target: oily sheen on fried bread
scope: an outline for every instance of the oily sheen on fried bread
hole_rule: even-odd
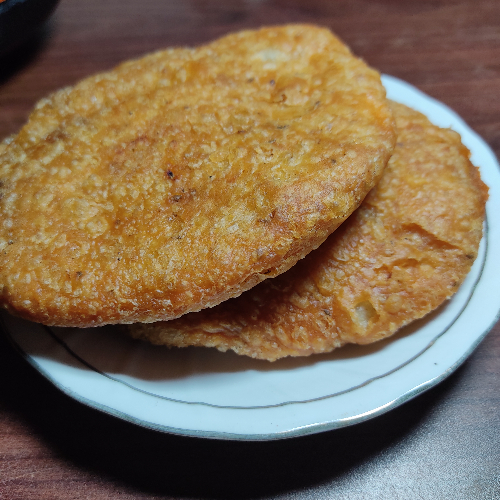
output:
[[[130,325],[129,330],[133,337],[168,346],[208,346],[271,361],[287,356],[301,356],[330,351],[347,343],[367,344],[389,336],[405,325],[427,314],[454,294],[469,271],[476,256],[482,233],[487,189],[480,179],[478,171],[469,160],[469,152],[462,144],[457,133],[434,126],[423,115],[400,104],[392,103],[398,130],[397,146],[380,182],[368,195],[359,209],[323,244],[286,273],[212,309],[186,315],[176,320],[148,325]]]
[[[49,325],[86,327],[110,324],[167,320],[217,304],[285,271],[321,243],[349,216],[379,179],[396,142],[393,120],[378,73],[356,58],[329,30],[307,25],[289,25],[233,34],[199,48],[169,49],[126,63],[109,72],[96,75],[39,101],[25,126],[0,146],[0,303],[14,315]]]

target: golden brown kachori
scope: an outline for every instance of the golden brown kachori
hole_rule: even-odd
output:
[[[272,361],[285,356],[300,356],[330,351],[346,343],[367,344],[391,335],[404,325],[427,314],[454,294],[468,272],[477,255],[485,212],[487,189],[480,179],[478,171],[469,161],[469,152],[462,144],[457,133],[434,126],[423,115],[400,104],[393,103],[398,132],[397,146],[380,182],[368,195],[359,209],[318,249],[311,253],[288,272],[212,309],[186,315],[176,320],[149,325],[130,325],[129,330],[134,337],[169,346],[208,346]]]
[[[378,180],[396,142],[393,120],[378,73],[359,60],[328,30],[306,25],[293,25],[236,33],[199,48],[171,49],[128,62],[107,73],[96,75],[40,101],[19,134],[0,148],[0,275],[1,305],[14,314],[49,325],[85,327],[116,323],[147,322],[169,319],[216,304],[281,273],[319,245],[346,219]]]

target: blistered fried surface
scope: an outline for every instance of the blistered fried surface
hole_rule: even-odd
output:
[[[97,75],[41,101],[20,133],[0,149],[1,214],[0,245],[0,284],[2,305],[17,315],[51,325],[83,326],[169,319],[237,295],[266,278],[281,273],[322,242],[349,215],[378,180],[396,141],[392,118],[378,74],[356,58],[328,30],[296,25],[237,33],[196,49],[172,49],[124,64],[109,73]]]
[[[252,357],[271,360],[286,356],[298,356],[329,351],[346,343],[366,344],[387,337],[404,325],[427,314],[451,296],[463,281],[477,255],[482,230],[487,192],[477,170],[468,159],[469,152],[461,143],[457,133],[433,126],[424,116],[399,104],[393,104],[399,133],[397,146],[379,184],[369,194],[359,209],[319,248],[286,273],[212,309],[188,315],[173,321],[149,325],[131,325],[131,335],[159,344],[178,346],[199,345],[216,347],[223,351],[229,349]]]

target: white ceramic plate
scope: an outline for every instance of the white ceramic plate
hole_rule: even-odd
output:
[[[2,318],[6,331],[29,362],[66,394],[92,407],[146,427],[179,434],[223,439],[268,440],[308,434],[355,424],[394,408],[444,379],[462,363],[499,319],[500,295],[499,265],[500,235],[499,218],[491,215],[500,213],[500,178],[498,162],[488,146],[452,111],[404,82],[385,75],[383,79],[390,98],[408,105],[426,114],[435,124],[456,129],[472,153],[472,161],[480,166],[483,179],[490,187],[485,233],[478,258],[465,282],[453,299],[430,316],[406,328],[390,339],[368,346],[347,346],[332,353],[305,358],[285,359],[272,363],[201,348],[167,350],[130,339],[109,327],[94,329],[50,329],[3,314]]]

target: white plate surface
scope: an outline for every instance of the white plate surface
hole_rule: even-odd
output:
[[[465,282],[453,299],[428,317],[404,329],[390,339],[368,346],[346,346],[332,353],[304,358],[285,359],[270,363],[209,349],[195,348],[169,350],[130,339],[109,327],[94,329],[51,329],[2,314],[4,328],[28,361],[65,393],[90,406],[143,426],[178,434],[224,439],[267,440],[303,435],[355,424],[394,408],[440,382],[460,365],[499,319],[500,295],[499,265],[495,256],[499,256],[500,242],[499,217],[492,214],[500,214],[500,176],[498,162],[488,146],[451,110],[408,84],[385,75],[383,81],[391,99],[404,103],[424,113],[437,125],[452,128],[459,132],[465,145],[472,151],[472,162],[480,167],[482,178],[490,187],[485,233],[478,258]]]

